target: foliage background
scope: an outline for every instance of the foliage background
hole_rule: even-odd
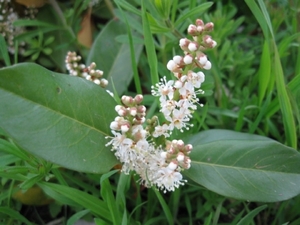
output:
[[[80,1],[52,1],[40,8],[35,20],[22,20],[15,22],[15,26],[26,27],[27,31],[15,38],[26,43],[24,54],[8,55],[6,51],[2,51],[1,60],[2,67],[17,63],[34,62],[48,69],[47,71],[36,65],[21,64],[10,69],[4,68],[0,79],[2,107],[0,115],[1,127],[10,128],[1,130],[1,175],[0,214],[1,222],[8,224],[44,224],[59,217],[61,223],[72,224],[80,218],[94,220],[96,224],[281,224],[299,224],[299,196],[285,201],[265,204],[261,201],[242,201],[216,194],[190,180],[189,185],[163,196],[155,190],[140,187],[135,181],[136,177],[129,177],[114,171],[99,176],[118,162],[112,157],[103,159],[97,144],[87,150],[94,160],[88,161],[89,169],[83,170],[82,158],[87,157],[81,150],[90,142],[102,143],[109,132],[107,121],[114,120],[113,110],[100,112],[104,105],[113,107],[114,103],[103,90],[88,82],[59,74],[67,72],[63,61],[68,50],[75,50],[81,54],[86,64],[95,62],[110,82],[109,89],[120,94],[143,93],[150,116],[156,113],[157,103],[150,94],[150,85],[158,80],[158,76],[171,76],[164,65],[179,51],[178,39],[186,36],[186,27],[200,17],[206,22],[212,21],[216,26],[212,35],[218,44],[217,48],[207,53],[213,66],[211,71],[206,72],[206,80],[203,88],[206,94],[200,100],[206,105],[195,113],[194,128],[184,134],[185,138],[199,131],[215,129],[224,129],[268,137],[294,149],[299,149],[299,80],[300,67],[299,34],[299,3],[295,1],[217,1],[213,4],[205,1],[172,1],[170,8],[160,3],[166,1],[101,1],[89,11],[87,4]],[[61,128],[63,133],[56,145],[51,138],[57,131],[57,127],[45,131],[44,127],[51,127],[53,120],[44,120],[45,115],[51,115],[58,124],[61,120],[57,114],[62,108],[71,120],[62,120]],[[68,143],[60,144],[70,139],[81,144],[69,146],[70,151],[82,152],[78,157],[68,158],[70,154],[60,154]],[[21,93],[27,101],[4,96],[8,89],[15,93]],[[74,126],[78,128],[80,123],[87,123],[90,127],[80,129],[68,137],[70,127]],[[37,74],[51,74],[55,79],[38,78]],[[66,97],[64,102],[56,101],[60,93],[74,98]],[[267,155],[274,154],[272,146],[262,150]],[[212,130],[209,136],[222,137],[222,133]],[[8,118],[23,118],[33,116],[35,120],[14,120]],[[220,193],[224,189],[219,180],[215,180]],[[35,125],[35,133],[22,129]],[[108,114],[94,121],[90,115],[103,115]],[[50,107],[36,108],[34,102]],[[76,87],[73,89],[59,85],[64,83]],[[216,148],[226,147],[224,139]],[[297,175],[291,178],[296,183],[300,181]],[[49,92],[45,85],[56,87]],[[28,74],[26,81],[22,80],[22,74]],[[22,88],[16,89],[14,85],[19,82]],[[57,166],[67,164],[68,169]],[[208,140],[203,132],[201,139]],[[90,108],[98,109],[94,111],[84,110]],[[282,181],[282,188],[288,182]],[[20,138],[12,138],[12,133]],[[74,108],[84,109],[77,112]],[[72,101],[79,97],[81,101]],[[48,160],[58,164],[52,165]],[[286,189],[287,194],[293,190]],[[300,165],[295,161],[294,166]]]

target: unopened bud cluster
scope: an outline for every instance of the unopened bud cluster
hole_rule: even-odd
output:
[[[197,19],[195,24],[188,25],[188,33],[194,38],[191,40],[184,38],[179,41],[179,45],[183,51],[184,55],[176,55],[167,64],[167,68],[173,73],[175,80],[167,81],[165,77],[162,78],[160,82],[152,87],[152,95],[159,97],[161,110],[167,122],[163,126],[158,125],[155,129],[153,136],[158,136],[163,135],[167,138],[174,128],[176,128],[183,132],[183,129],[190,129],[188,128],[194,125],[189,123],[193,112],[197,109],[197,105],[201,106],[203,105],[198,103],[199,101],[196,95],[205,93],[200,89],[202,84],[205,80],[205,76],[201,69],[207,70],[211,69],[211,63],[203,52],[205,50],[209,48],[213,48],[216,46],[216,42],[207,34],[213,30],[213,23],[204,24],[202,20]]]
[[[103,74],[103,71],[96,69],[96,63],[92,62],[88,67],[81,63],[80,62],[82,58],[75,52],[70,52],[70,50],[67,54],[65,61],[66,67],[69,72],[70,75],[74,76],[78,76],[86,79],[87,80],[92,81],[96,84],[104,88],[108,85],[108,81],[104,78],[102,78]]]
[[[111,124],[110,127],[114,136],[107,146],[111,145],[116,156],[122,164],[122,171],[127,173],[134,170],[140,177],[140,182],[148,187],[155,186],[164,191],[173,191],[187,181],[182,178],[181,170],[190,169],[191,161],[189,155],[192,149],[192,145],[186,144],[181,140],[167,140],[171,135],[174,129],[182,130],[194,126],[189,123],[193,112],[197,109],[198,101],[197,95],[204,93],[200,88],[205,79],[205,76],[201,69],[208,70],[211,68],[211,63],[203,52],[206,49],[216,47],[216,42],[207,34],[214,28],[212,23],[203,24],[203,21],[198,19],[195,24],[189,26],[188,33],[193,36],[193,41],[186,38],[180,40],[179,44],[184,53],[183,56],[176,55],[168,62],[167,67],[174,75],[175,79],[167,81],[164,76],[159,83],[152,86],[152,95],[159,97],[161,110],[166,120],[161,126],[158,119],[159,118],[155,116],[145,121],[146,108],[141,103],[143,98],[141,94],[134,97],[125,96],[121,97],[122,105],[117,105],[115,109],[118,115]],[[143,126],[144,121],[148,124]]]
[[[14,9],[11,4],[10,0],[0,0],[0,33],[4,38],[5,39],[7,44],[8,50],[11,54],[15,54],[15,37],[25,32],[25,31],[24,27],[17,27],[13,25],[14,22],[19,19],[19,18],[18,14],[14,11]],[[20,42],[18,48],[21,55],[24,51],[25,42]]]

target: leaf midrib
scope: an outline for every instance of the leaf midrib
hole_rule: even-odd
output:
[[[17,94],[2,87],[0,89],[4,90],[4,92],[9,94],[11,95],[18,96],[16,97],[26,101],[30,103],[30,104],[37,105],[42,108],[47,109],[49,111],[54,112],[54,114],[56,114],[61,117],[64,117],[72,121],[76,121],[75,122],[98,132],[105,136],[109,136],[109,135],[100,130],[99,130],[95,127],[88,124],[81,122],[83,121],[76,120],[76,119],[69,116],[58,111],[55,111],[54,109],[47,107],[40,103],[38,103],[30,99],[26,98],[23,96]],[[4,96],[2,95],[0,95],[0,96]]]

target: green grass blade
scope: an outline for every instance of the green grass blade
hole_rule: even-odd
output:
[[[245,1],[255,17],[258,22],[259,23],[264,35],[267,40],[269,39],[269,33],[267,24],[264,18],[264,16],[258,6],[256,2],[252,0],[245,0]]]
[[[76,223],[77,221],[91,211],[87,209],[85,210],[80,211],[73,215],[69,218],[66,225],[72,225]]]
[[[152,188],[152,189],[156,195],[162,207],[165,214],[167,220],[170,225],[173,225],[174,223],[173,217],[171,212],[170,209],[162,196],[159,191],[154,188]]]
[[[259,207],[258,207],[250,212],[244,217],[241,219],[237,225],[246,225],[250,224],[255,216],[260,212],[266,208],[267,208],[267,205],[263,205]]]
[[[155,49],[154,40],[152,35],[150,26],[144,1],[142,1],[142,20],[144,35],[144,39],[146,51],[148,57],[148,61],[150,69],[151,78],[152,84],[153,85],[159,82],[158,70],[157,63],[157,58]]]
[[[115,171],[111,171],[106,174],[102,175],[100,180],[101,190],[101,195],[104,200],[106,203],[112,218],[113,224],[117,225],[121,224],[121,218],[117,204],[113,193],[111,184],[110,183],[108,178],[117,172],[119,171],[117,170],[113,170]]]
[[[31,225],[33,224],[18,212],[8,207],[0,207],[0,212],[5,214],[27,225]]]
[[[0,39],[0,54],[2,55],[1,58],[3,58],[6,66],[10,66],[11,64],[9,56],[7,46],[4,38],[1,34]]]
[[[142,94],[142,89],[140,79],[138,72],[136,60],[136,57],[134,49],[133,40],[131,29],[128,22],[127,18],[124,12],[120,6],[116,3],[121,12],[126,24],[126,26],[129,42],[130,50],[131,62],[132,66],[133,74],[134,81],[137,94]]]
[[[269,46],[269,42],[265,40],[263,48],[263,50],[260,62],[260,67],[258,71],[258,73],[259,91],[258,95],[259,99],[259,105],[261,105],[266,93],[267,88],[272,84],[268,81],[270,81],[271,71],[271,55]]]
[[[97,197],[91,195],[82,191],[78,190],[74,188],[68,187],[61,185],[52,183],[44,182],[39,182],[39,186],[47,193],[49,189],[53,192],[59,195],[56,196],[62,196],[72,201],[69,202],[74,202],[87,209],[88,209],[96,215],[100,216],[104,219],[112,223],[112,219],[108,208],[105,202],[104,202]]]
[[[181,23],[185,21],[189,18],[194,17],[192,16],[199,15],[197,16],[202,15],[200,14],[204,12],[208,9],[213,5],[213,2],[208,2],[204,3],[196,7],[195,7],[187,12],[181,15],[177,20],[174,25],[177,27]]]
[[[276,44],[273,41],[274,49],[274,72],[276,80],[276,85],[278,93],[278,97],[281,110],[283,116],[283,120],[284,128],[288,145],[294,148],[297,148],[297,140],[296,127],[292,108],[291,103],[288,96],[285,83],[284,80],[284,75]]]

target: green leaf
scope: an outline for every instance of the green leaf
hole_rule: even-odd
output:
[[[110,130],[109,125],[116,115],[114,108],[116,103],[106,91],[93,83],[89,81],[79,78],[51,72],[38,65],[30,63],[25,63],[6,68],[0,70],[0,126],[5,131],[25,150],[52,162],[74,170],[95,173],[105,173],[118,162],[112,152],[105,145],[108,141],[104,138],[110,135]]]
[[[170,0],[154,0],[154,4],[158,12],[163,19],[167,19],[169,18],[170,10],[170,9],[172,5],[172,1]]]
[[[109,210],[110,214],[112,218],[113,224],[117,225],[121,224],[121,218],[117,203],[114,196],[111,185],[108,178],[117,172],[118,172],[118,170],[114,170],[101,176],[100,182],[101,188],[101,195],[103,199],[106,203]]]
[[[8,52],[8,48],[7,47],[6,42],[3,36],[1,34],[0,39],[0,52],[1,56],[0,58],[3,58],[6,66],[10,66],[11,64]]]
[[[61,27],[54,25],[50,23],[45,22],[37,20],[31,20],[26,19],[22,20],[18,20],[13,23],[14,26],[19,26],[23,27],[27,26],[38,27],[46,27],[60,29]]]
[[[80,211],[73,215],[69,218],[66,225],[72,225],[76,223],[77,221],[91,211],[87,209],[85,210]]]
[[[148,59],[149,66],[150,68],[151,80],[153,85],[159,82],[158,70],[157,61],[157,57],[154,43],[154,39],[151,32],[149,18],[145,7],[145,3],[146,2],[142,1],[142,20],[144,36],[145,47]]]
[[[28,225],[32,225],[32,223],[19,213],[19,212],[12,209],[8,207],[0,207],[0,212],[9,216],[11,217],[9,218],[12,218],[21,222],[24,224]]]
[[[263,46],[263,50],[260,62],[260,65],[257,76],[258,74],[259,92],[259,105],[263,104],[262,103],[263,98],[264,99],[266,91],[268,87],[273,86],[274,83],[274,80],[272,80],[273,82],[270,82],[271,78],[271,55],[270,51],[269,42],[267,41],[265,41]]]
[[[300,154],[292,148],[283,145],[268,138],[255,135],[247,134],[224,130],[211,130],[202,132],[190,138],[188,142],[193,145],[193,149],[190,155],[192,161],[190,169],[183,171],[185,175],[194,181],[210,190],[222,195],[233,198],[251,201],[268,202],[273,202],[285,200],[294,197],[300,193]]]
[[[130,51],[130,46],[127,44],[122,44],[115,41],[115,38],[122,34],[126,34],[126,25],[118,21],[112,20],[106,25],[96,38],[92,47],[89,55],[87,59],[87,65],[94,61],[97,65],[97,68],[104,72],[104,77],[109,81],[109,85],[106,87],[113,92],[112,83],[115,87],[119,95],[125,92],[133,77],[133,72],[130,60],[131,56]],[[142,45],[135,44],[134,47],[135,52],[136,60],[138,59],[142,49]]]
[[[40,182],[38,185],[44,190],[50,189],[55,192],[56,192],[77,203],[81,206],[87,209],[88,209],[95,214],[100,216],[100,215],[106,220],[111,222],[112,220],[108,209],[105,203],[97,197],[91,195],[82,191],[78,190],[74,188],[68,187],[62,185],[51,183],[44,182]]]
[[[181,15],[177,20],[174,25],[176,26],[176,27],[189,18],[190,18],[196,15],[199,16],[214,4],[211,2],[207,2],[205,3],[204,3],[192,9],[185,13],[181,13]]]
[[[266,208],[267,208],[267,205],[263,205],[259,207],[258,207],[250,212],[244,217],[241,219],[237,225],[247,225],[252,224],[254,216],[255,217],[260,212]]]

